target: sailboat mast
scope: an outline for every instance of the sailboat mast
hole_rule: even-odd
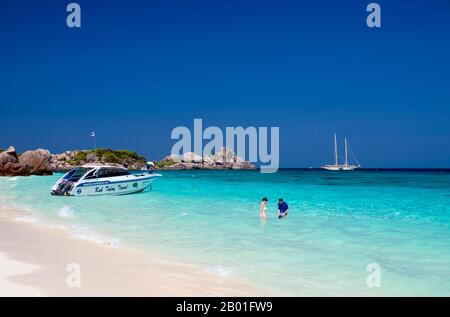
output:
[[[347,167],[348,163],[348,149],[347,142],[347,138],[345,138],[345,164]]]
[[[336,133],[334,133],[334,141],[335,157],[335,164],[337,167],[338,163],[338,153],[337,140]]]

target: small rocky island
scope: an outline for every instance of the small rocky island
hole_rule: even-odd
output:
[[[199,169],[218,170],[225,169],[248,170],[256,169],[256,165],[244,160],[228,148],[222,148],[218,153],[202,156],[192,152],[188,152],[181,156],[173,156],[175,155],[168,156],[159,162],[155,162],[156,168],[160,169],[169,170],[192,169]]]
[[[69,170],[75,167],[90,163],[120,166],[132,170],[140,170],[146,167],[147,161],[145,157],[134,152],[126,150],[115,150],[107,149],[67,151],[60,154],[51,154],[48,150],[42,149],[33,150],[18,154],[14,147],[10,146],[7,150],[0,150],[0,176],[18,176],[41,175],[50,175],[56,172],[60,172]],[[191,152],[186,153],[182,156],[169,156],[158,162],[153,162],[156,170],[161,170],[212,169],[216,170],[223,169],[242,169],[249,170],[256,169],[256,166],[235,155],[230,149],[224,148],[218,153],[209,155],[203,157]]]

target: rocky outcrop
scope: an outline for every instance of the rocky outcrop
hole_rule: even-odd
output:
[[[54,171],[66,171],[78,166],[86,164],[105,164],[113,166],[118,166],[133,170],[140,170],[146,165],[146,159],[134,152],[123,150],[97,149],[96,151],[92,150],[83,150],[67,151],[63,153],[51,155],[50,163]]]
[[[139,170],[145,166],[146,161],[144,157],[134,152],[123,150],[97,149],[97,151],[90,150],[76,151],[69,151],[59,154],[51,154],[48,150],[40,149],[25,152],[18,155],[14,147],[10,146],[7,150],[0,152],[0,176],[18,176],[41,175],[50,175],[56,171],[66,171],[78,166],[88,163],[101,164],[124,167],[130,169]]]
[[[219,153],[202,156],[192,152],[188,152],[181,156],[169,155],[159,162],[156,162],[156,168],[162,170],[175,170],[198,169],[221,170],[225,169],[250,170],[256,169],[255,165],[239,157],[230,149],[223,147]]]
[[[50,165],[50,153],[48,150],[40,149],[32,151],[28,151],[18,156],[14,147],[10,146],[6,151],[0,153],[0,176],[18,176],[41,175],[51,175],[53,171]]]

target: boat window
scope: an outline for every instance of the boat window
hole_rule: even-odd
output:
[[[90,171],[87,175],[86,175],[84,179],[92,179],[96,178],[95,170]]]
[[[103,168],[105,169],[100,169],[98,172],[98,178],[114,177],[121,176],[130,175],[130,174],[127,170],[116,168]]]
[[[91,170],[89,169],[79,167],[81,168],[78,168],[74,169],[67,174],[64,178],[66,180],[68,180],[72,182],[76,182],[84,175],[89,171]]]

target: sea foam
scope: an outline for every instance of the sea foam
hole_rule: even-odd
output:
[[[72,225],[70,228],[72,232],[71,236],[78,239],[85,240],[103,245],[114,248],[118,248],[118,242],[116,239],[112,238],[106,238],[104,237],[89,231],[86,227],[82,226]]]
[[[37,223],[39,220],[39,218],[33,215],[27,215],[23,216],[19,216],[15,218],[15,220],[23,222],[32,223]]]
[[[70,218],[74,216],[74,211],[72,207],[73,206],[65,205],[59,209],[58,212],[59,217],[66,218]]]
[[[216,275],[221,277],[225,277],[229,275],[227,273],[226,268],[220,265],[214,265],[216,266],[211,266],[206,268],[206,270],[207,272],[212,273]]]

